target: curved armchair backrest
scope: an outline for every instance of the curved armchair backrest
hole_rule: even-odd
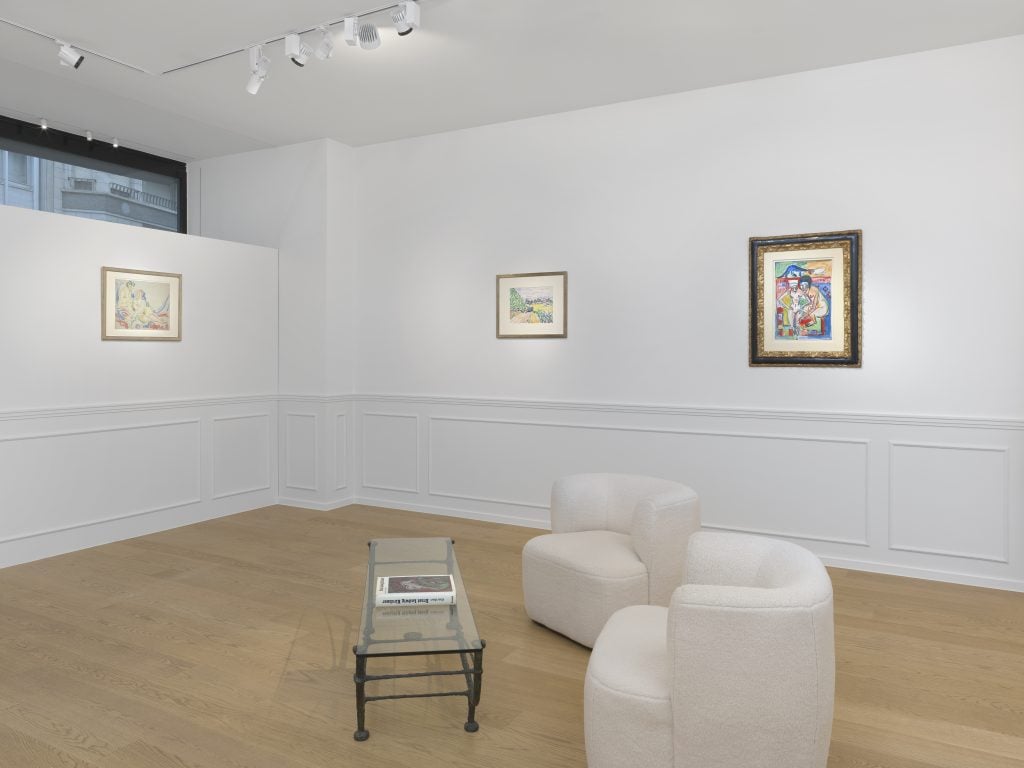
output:
[[[672,698],[676,768],[721,768],[746,765],[776,768],[824,768],[827,761],[833,710],[835,667],[831,582],[820,560],[806,549],[788,542],[738,534],[699,532],[690,537],[686,583],[674,591],[669,609],[668,638],[672,672]]]
[[[556,480],[552,487],[551,506],[552,532],[559,533],[588,530],[608,530],[631,535],[638,503],[647,498],[686,487],[673,481],[637,475],[604,473],[568,475]]]

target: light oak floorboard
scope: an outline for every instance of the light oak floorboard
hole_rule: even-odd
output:
[[[522,609],[520,552],[537,530],[360,506],[325,512],[274,506],[0,571],[0,768],[319,768],[327,766],[525,766],[571,768],[584,766],[582,691],[588,650],[529,621]],[[1020,594],[832,569],[836,600],[837,690],[830,768],[1024,768],[1024,595]],[[479,733],[464,733],[465,699],[449,698],[371,702],[366,706],[370,741],[356,744],[352,648],[360,619],[368,538],[392,536],[453,536],[480,633],[487,641]],[[370,660],[371,672],[438,669],[452,661],[436,658]],[[453,678],[375,682],[377,693],[446,690]]]

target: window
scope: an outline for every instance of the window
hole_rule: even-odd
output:
[[[29,186],[29,157],[23,154],[10,152],[7,158],[7,177],[8,183],[23,186]]]
[[[88,141],[83,137],[52,129],[43,132],[39,126],[0,116],[0,147],[5,161],[0,167],[4,170],[2,203],[75,216],[171,231],[185,232],[185,191],[186,183],[185,164],[122,147],[118,148],[100,141]]]

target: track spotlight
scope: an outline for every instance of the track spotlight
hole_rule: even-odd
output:
[[[119,143],[117,138],[115,136],[112,141],[112,146],[115,150],[119,147]]]
[[[343,20],[343,37],[347,45],[352,46],[358,45],[359,29],[360,26],[358,17],[348,17]]]
[[[415,0],[406,0],[397,4],[391,14],[392,20],[399,36],[404,36],[410,34],[415,28],[419,28],[420,24],[420,8],[419,3]]]
[[[334,47],[334,40],[332,34],[327,26],[324,25],[317,28],[321,36],[320,41],[314,51],[315,56],[320,60],[325,60],[330,59],[333,55]]]
[[[359,46],[365,50],[372,50],[380,47],[381,42],[378,30],[374,24],[359,25]]]
[[[248,48],[250,72],[250,77],[245,90],[252,95],[256,95],[268,74],[268,67],[270,60],[263,55],[263,49],[262,45],[255,45]]]
[[[304,67],[313,51],[309,46],[302,42],[299,35],[293,33],[285,36],[285,50],[286,54],[296,66]]]
[[[84,60],[84,56],[76,49],[72,46],[68,44],[58,40],[59,49],[58,56],[61,65],[78,69]]]
[[[48,130],[48,124],[47,120],[44,118],[40,120],[40,126],[41,130],[45,131]]]
[[[93,141],[93,135],[91,130],[87,130],[85,134],[86,139],[89,143]]]

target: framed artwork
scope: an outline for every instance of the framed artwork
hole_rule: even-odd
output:
[[[565,338],[567,334],[567,271],[497,275],[497,338]]]
[[[181,341],[181,275],[177,274],[103,267],[101,271],[101,332],[103,340]]]
[[[749,239],[750,279],[750,366],[828,366],[861,367],[861,230],[847,231],[772,237],[753,237]]]

